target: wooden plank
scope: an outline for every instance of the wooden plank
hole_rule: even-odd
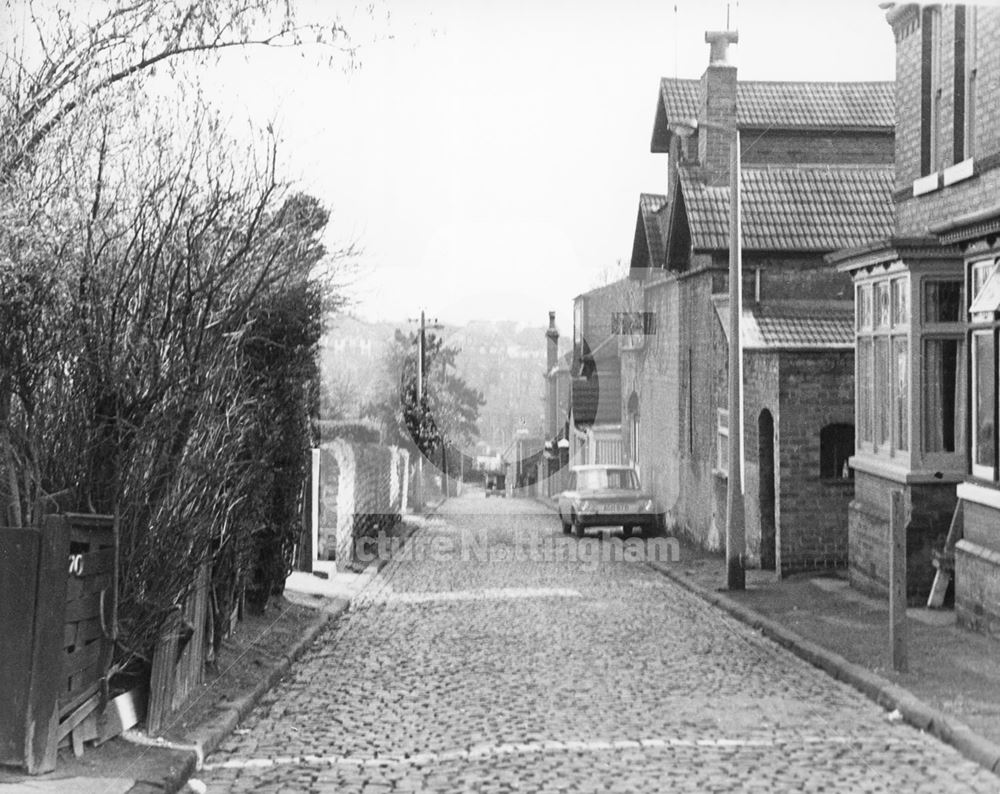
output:
[[[61,739],[72,731],[85,720],[87,716],[97,708],[100,702],[100,694],[95,694],[78,707],[68,716],[60,722],[58,726],[57,739]]]
[[[79,622],[64,624],[63,648],[65,649],[73,647],[77,644],[77,637],[81,623]]]
[[[0,660],[0,715],[4,715],[0,720],[0,763],[20,766],[25,763],[25,730],[27,699],[32,661],[31,647],[37,591],[38,558],[40,549],[40,534],[37,529],[21,528],[5,528],[0,531]]]
[[[58,742],[56,734],[58,727],[58,694],[61,688],[62,672],[53,660],[59,657],[65,621],[67,569],[69,546],[69,530],[67,521],[59,516],[45,516],[41,530],[38,583],[30,689],[28,699],[26,765],[30,775],[55,769]]]
[[[889,568],[890,582],[889,603],[890,621],[889,634],[890,652],[893,669],[899,672],[906,672],[908,667],[907,658],[906,617],[907,596],[906,585],[906,528],[903,491],[894,489],[890,494],[890,525]]]
[[[181,622],[181,614],[175,611],[170,613],[164,622],[160,636],[155,646],[151,668],[150,697],[147,718],[147,730],[150,735],[157,735],[166,723],[171,708],[175,677],[174,662],[177,657],[178,629]]]
[[[84,578],[100,574],[113,572],[115,556],[114,548],[105,548],[99,550],[73,555],[72,563],[70,567],[70,575],[80,578]]]
[[[102,632],[101,623],[99,617],[66,624],[64,628],[64,648],[69,648],[75,645],[83,645],[92,640],[102,636]]]
[[[99,659],[102,646],[101,640],[96,640],[70,653],[66,654],[63,663],[63,676],[69,678],[95,662]]]
[[[71,697],[97,682],[100,682],[102,672],[99,661],[94,661],[92,664],[83,668],[67,679],[68,683],[66,690]]]
[[[940,564],[935,560],[937,570],[928,599],[927,606],[931,608],[939,608],[943,606],[947,589],[953,575],[953,562],[955,546],[962,534],[964,513],[963,508],[963,500],[959,499],[952,517],[945,543],[942,556],[946,559],[950,558],[952,565]]]
[[[114,518],[110,514],[82,513],[67,512],[62,515],[72,527],[93,528],[98,529],[111,527]]]
[[[59,702],[59,710],[60,718],[64,717],[75,709],[85,701],[100,690],[100,680],[93,681],[85,687],[63,693],[60,697]]]
[[[70,623],[89,619],[100,616],[100,603],[101,605],[100,593],[94,593],[85,595],[80,598],[67,602],[65,608],[65,617],[62,623]],[[66,578],[62,576],[64,583]]]

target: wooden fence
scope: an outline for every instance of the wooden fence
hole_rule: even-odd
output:
[[[200,565],[194,590],[166,621],[155,649],[152,664],[147,722],[147,730],[150,735],[158,734],[168,727],[170,720],[192,691],[202,684],[208,644],[211,640],[208,629],[211,563],[207,561]]]

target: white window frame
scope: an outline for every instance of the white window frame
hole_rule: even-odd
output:
[[[994,360],[993,375],[993,405],[988,407],[996,417],[997,403],[1000,398],[1000,374],[997,370],[996,364],[997,348],[1000,341],[995,319],[988,319],[972,314],[971,310],[981,289],[989,279],[991,274],[1000,267],[1000,257],[991,256],[986,258],[970,263],[968,280],[967,299],[971,329],[969,339],[970,387],[968,399],[970,404],[971,429],[969,441],[969,460],[971,473],[975,477],[995,483],[997,479],[997,459],[998,455],[996,430],[994,426],[994,448],[993,463],[990,465],[978,464],[978,425],[979,417],[977,393],[978,379],[976,339],[984,336],[991,337],[993,341]]]
[[[935,471],[952,470],[958,473],[964,471],[966,451],[969,441],[966,437],[965,420],[961,421],[961,427],[956,427],[955,450],[951,452],[943,450],[928,450],[926,434],[927,390],[929,375],[925,353],[927,343],[935,341],[953,341],[958,343],[959,349],[958,371],[956,375],[961,381],[958,385],[960,400],[956,400],[955,412],[961,411],[964,418],[968,399],[965,372],[967,354],[964,315],[966,305],[964,280],[959,272],[953,269],[929,271],[919,274],[914,295],[919,304],[913,311],[913,338],[918,340],[918,349],[910,352],[919,363],[919,377],[915,394],[919,402],[919,412],[914,415],[920,444],[914,451],[920,454],[921,467]],[[958,317],[953,320],[930,320],[925,313],[927,303],[926,292],[929,283],[958,283],[961,289]]]
[[[979,418],[978,403],[976,398],[978,369],[976,337],[992,337],[995,345],[995,332],[993,328],[976,330],[972,333],[970,346],[971,350],[972,383],[971,396],[971,409],[972,429],[970,441],[971,457],[971,468],[973,476],[990,481],[996,481],[996,465],[977,464],[978,454],[978,422]],[[997,390],[998,386],[996,376],[994,374],[994,402],[997,398]],[[994,450],[994,461],[996,456],[996,450]],[[989,410],[995,410],[991,406]]]
[[[729,463],[729,413],[728,409],[722,408],[717,408],[717,444],[716,467],[718,472],[727,476],[730,470]]]

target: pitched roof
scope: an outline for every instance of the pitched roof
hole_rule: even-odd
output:
[[[895,123],[894,82],[794,82],[738,81],[737,86],[737,124],[741,128],[815,129],[819,128],[892,129]],[[660,99],[668,121],[698,117],[700,80],[668,78],[661,78]]]
[[[741,342],[744,349],[782,349],[786,350],[805,349],[854,349],[854,308],[852,301],[787,300],[783,301],[767,301],[742,308]],[[728,340],[729,331],[728,296],[713,297],[716,312]]]
[[[663,225],[660,218],[660,213],[667,204],[667,197],[654,193],[639,193],[639,213],[635,223],[635,236],[632,243],[632,260],[629,266],[633,268],[658,267],[662,266],[664,261],[663,234]]]
[[[753,167],[743,168],[741,177],[742,241],[744,250],[773,251],[830,251],[862,245],[871,240],[889,236],[893,229],[893,166],[848,166],[810,165]],[[704,185],[697,167],[681,166],[678,170],[692,246],[694,250],[723,250],[729,248],[729,187]]]

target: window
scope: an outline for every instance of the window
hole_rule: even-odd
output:
[[[893,451],[907,451],[910,446],[910,407],[909,324],[910,320],[909,277],[871,279],[857,286],[856,331],[856,407],[859,441],[875,453],[891,455]]]
[[[729,470],[729,410],[720,408],[717,411],[717,450],[716,467],[718,471],[728,474]]]
[[[963,329],[961,324],[964,304],[964,288],[961,280],[929,277],[922,280],[923,331],[922,370],[922,449],[924,453],[965,453],[965,350]]]
[[[995,331],[981,331],[973,334],[972,341],[973,398],[972,409],[973,416],[972,467],[974,475],[992,480],[996,478],[996,430],[994,421],[996,400],[996,354]]]
[[[856,407],[857,419],[859,423],[859,437],[861,441],[871,443],[873,439],[872,407],[871,390],[874,369],[872,340],[868,338],[859,338],[857,347],[858,353],[857,373],[858,393],[859,397]]]
[[[997,356],[1000,319],[1000,260],[991,259],[971,264],[970,272],[970,315],[972,326],[971,344],[972,398],[971,468],[974,476],[993,481],[997,479],[997,443],[998,373]]]
[[[953,338],[937,339],[924,340],[923,451],[932,453],[941,452],[952,453],[964,450],[964,346],[962,340]]]
[[[977,10],[975,6],[958,5],[956,9],[956,21],[961,18],[964,41],[959,40],[964,50],[961,64],[964,73],[960,76],[963,82],[964,92],[962,99],[962,114],[957,116],[962,121],[960,131],[962,147],[961,152],[956,152],[956,161],[975,157],[975,142],[977,74]]]
[[[854,453],[854,426],[849,424],[831,424],[822,428],[820,432],[820,475],[822,479],[837,480],[846,480],[853,479],[853,472],[848,463],[849,459]]]
[[[962,298],[962,282],[958,280],[928,280],[924,279],[924,311],[923,322],[928,323],[951,322],[961,322]]]

